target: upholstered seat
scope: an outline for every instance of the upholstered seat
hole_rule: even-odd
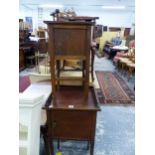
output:
[[[117,52],[116,56],[114,57],[113,62],[116,63],[121,59],[119,58],[124,58],[128,56],[128,53],[121,52]]]
[[[116,56],[113,58],[113,61],[116,65],[120,59],[121,58],[125,58],[129,57],[130,53],[130,49],[136,48],[135,47],[135,40],[131,40],[129,43],[128,48],[129,46],[129,51],[125,53],[125,51],[117,52]]]

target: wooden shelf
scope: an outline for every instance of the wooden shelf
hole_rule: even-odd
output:
[[[83,100],[84,96],[83,92],[81,91],[82,87],[80,86],[61,86],[57,92],[56,93],[56,99],[54,104],[52,99],[51,104],[53,109],[59,109],[66,110],[64,109],[71,110],[85,110],[100,111],[100,106],[99,106],[95,95],[94,88],[92,87],[89,88],[88,99],[89,100],[85,101]],[[73,105],[74,108],[69,108],[69,105]]]

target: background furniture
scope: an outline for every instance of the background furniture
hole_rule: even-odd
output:
[[[108,32],[103,32],[102,35],[99,40],[100,40],[99,43],[99,49],[100,53],[103,53],[103,49],[107,41],[109,42],[113,39],[112,38],[116,36],[118,32],[112,32],[106,31]]]
[[[133,35],[128,35],[126,38],[126,46],[129,46],[129,42],[133,40],[135,40],[135,36]],[[135,43],[134,46],[135,48]]]
[[[113,61],[117,66],[117,64],[121,57],[122,58],[124,57],[127,58],[129,53],[127,52],[129,51],[127,51],[121,50],[123,51],[118,51],[114,58],[113,57]],[[130,40],[132,41],[128,42],[128,48],[130,51],[131,48],[135,48],[135,40]]]
[[[103,49],[104,53],[108,56],[109,59],[113,58],[116,54],[118,50],[115,48],[113,47],[118,46],[120,46],[122,41],[121,37],[117,36],[116,36],[113,38],[112,39],[109,43],[108,40],[105,44],[104,48]]]
[[[128,82],[129,80],[131,76],[131,75],[135,73],[135,50],[134,48],[130,48],[128,52],[127,53],[123,53],[119,52],[115,57],[113,61],[116,63],[117,67],[119,70],[120,72],[121,70],[122,74],[126,72],[128,73]],[[133,43],[132,40],[131,43]]]
[[[29,33],[28,29],[23,29],[21,30],[20,28],[19,33],[19,42],[22,43],[20,42],[25,42]]]
[[[24,67],[25,69],[25,65],[24,54],[24,50],[21,48],[19,48],[19,71],[23,69]]]
[[[35,53],[36,60],[36,64],[38,67],[38,71],[40,74],[39,65],[40,67],[40,62],[43,61],[44,61],[45,66],[47,66],[49,62],[48,61],[48,44],[47,39],[43,38],[39,38],[38,42],[37,51]]]
[[[30,34],[28,29],[20,29],[19,32],[19,52],[20,50],[19,55],[19,66],[20,70],[24,68],[25,67],[29,67],[29,66],[31,67],[35,65],[36,65],[36,58],[35,53],[37,50],[37,46],[38,46],[36,41],[31,41],[29,37],[31,36],[31,32]]]
[[[45,30],[43,29],[41,29],[37,31],[37,36],[40,38],[45,38]]]
[[[130,79],[131,75],[135,73],[135,63],[131,62],[133,63],[127,63],[128,71],[128,82]]]
[[[119,32],[117,31],[121,31],[122,28],[120,27],[109,27],[109,31],[115,32],[115,31]],[[124,28],[123,37],[127,37],[130,33],[130,29],[132,28]]]
[[[36,58],[35,53],[37,50],[38,43],[36,41],[32,41],[28,40],[30,41],[26,40],[28,41],[22,42],[19,43],[19,48],[22,49],[23,49],[24,53],[24,57],[25,67],[34,67],[32,66],[36,65]]]

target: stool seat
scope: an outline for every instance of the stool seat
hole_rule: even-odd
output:
[[[133,62],[129,60],[124,60],[120,61],[121,63],[127,65],[128,64],[132,64]]]
[[[135,64],[133,63],[128,63],[127,65],[128,67],[132,67],[135,68]]]

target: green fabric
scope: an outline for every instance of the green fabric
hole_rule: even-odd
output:
[[[135,40],[135,35],[131,35],[127,36],[126,40],[126,44],[124,45],[128,46],[130,41],[133,40]]]

